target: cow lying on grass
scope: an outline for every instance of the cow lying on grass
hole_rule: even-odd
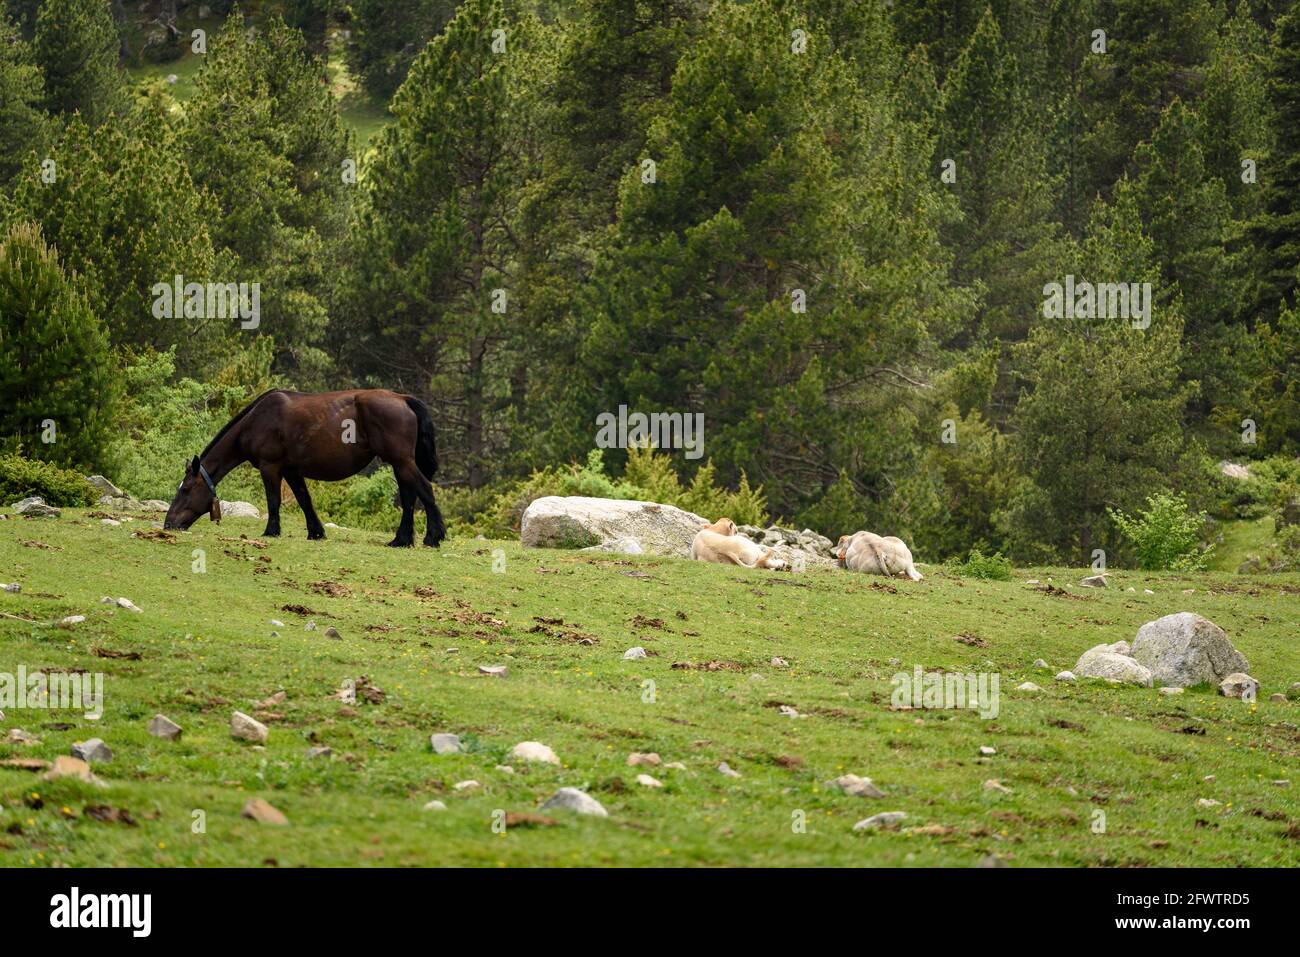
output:
[[[728,518],[722,518],[711,524],[704,526],[696,535],[692,543],[690,554],[691,559],[724,564],[732,564],[750,568],[781,570],[787,567],[785,560],[776,557],[773,548],[757,545],[745,536],[737,534],[737,528],[734,522]]]
[[[884,537],[865,531],[860,531],[851,536],[841,536],[835,550],[835,556],[846,569],[863,573],[884,575],[890,577],[905,575],[913,581],[920,581],[924,578],[915,566],[909,549],[901,539],[892,536]]]

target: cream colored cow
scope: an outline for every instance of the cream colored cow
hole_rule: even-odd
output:
[[[745,567],[778,570],[786,568],[786,561],[776,557],[773,548],[757,545],[745,536],[737,534],[735,524],[728,518],[722,518],[711,524],[705,526],[696,534],[691,547],[690,557],[694,560],[737,565]]]
[[[884,575],[890,577],[905,575],[913,581],[920,581],[924,578],[916,568],[909,549],[901,539],[891,536],[883,537],[867,531],[860,531],[850,536],[841,536],[835,550],[835,555],[846,569],[863,573]]]

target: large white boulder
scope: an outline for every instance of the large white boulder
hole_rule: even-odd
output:
[[[1150,670],[1157,686],[1184,687],[1205,683],[1217,683],[1230,674],[1249,671],[1249,662],[1232,644],[1222,629],[1207,619],[1194,613],[1184,612],[1166,616],[1143,625],[1138,631],[1131,648],[1132,658]]]
[[[247,519],[260,519],[260,513],[256,506],[244,501],[229,501],[221,500],[221,507],[222,518]]]
[[[642,501],[579,497],[546,496],[533,501],[523,513],[521,528],[521,542],[525,547],[584,548],[634,538],[644,553],[689,558],[692,540],[701,527],[712,520],[669,505]]]
[[[1092,677],[1150,687],[1154,684],[1151,671],[1128,655],[1129,645],[1125,642],[1118,642],[1111,645],[1098,645],[1083,653],[1072,670],[1077,677]]]

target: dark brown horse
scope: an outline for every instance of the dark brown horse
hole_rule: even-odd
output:
[[[217,522],[221,516],[216,484],[235,467],[247,461],[261,472],[269,511],[265,536],[280,535],[281,479],[288,484],[305,515],[309,539],[324,539],[325,532],[311,502],[305,479],[338,481],[356,474],[377,457],[392,466],[399,486],[402,515],[392,546],[411,546],[414,542],[414,508],[417,500],[423,504],[427,518],[424,544],[436,547],[447,536],[430,480],[438,471],[433,425],[426,406],[413,397],[384,390],[370,389],[313,394],[274,390],[259,396],[221,429],[202,453],[187,464],[185,475],[163,522],[166,529],[187,529],[206,512]]]

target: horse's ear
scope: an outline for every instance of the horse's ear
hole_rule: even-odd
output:
[[[198,456],[195,456],[191,461],[187,463],[186,472],[189,475],[194,475],[198,473],[199,465],[199,461]]]

